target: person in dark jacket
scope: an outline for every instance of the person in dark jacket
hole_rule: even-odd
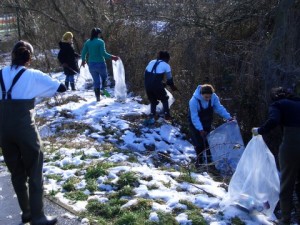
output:
[[[72,90],[76,90],[75,87],[75,80],[74,78],[75,74],[79,73],[78,60],[78,58],[81,56],[77,53],[76,53],[73,47],[73,34],[70,32],[66,32],[63,36],[61,41],[59,43],[60,50],[58,55],[58,59],[62,66],[63,66],[64,74],[66,75],[65,84],[68,90],[69,84],[70,84]]]
[[[160,51],[158,54],[157,59],[150,61],[147,66],[144,73],[145,81],[145,87],[147,96],[150,102],[150,118],[155,118],[156,114],[156,107],[160,100],[162,103],[164,112],[164,116],[166,120],[170,120],[171,118],[169,106],[168,99],[169,98],[165,89],[165,86],[168,85],[171,87],[172,91],[178,90],[174,84],[171,72],[171,68],[168,63],[170,59],[170,54],[166,51]],[[166,84],[163,83],[164,79],[164,76],[166,76]]]
[[[269,108],[269,116],[265,123],[260,128],[252,128],[253,135],[262,135],[267,133],[274,128],[279,125],[283,128],[283,135],[282,142],[279,149],[279,163],[281,175],[280,178],[280,205],[282,217],[280,221],[281,225],[290,224],[291,220],[291,214],[293,207],[293,197],[294,187],[299,202],[300,200],[300,129],[300,98],[295,96],[288,91],[281,87],[272,89],[271,94],[271,98],[273,102]],[[300,215],[298,215],[298,222],[300,225]]]
[[[219,98],[215,93],[214,88],[209,84],[204,84],[198,86],[189,102],[189,129],[193,145],[195,149],[196,155],[196,161],[195,166],[198,167],[204,162],[203,152],[206,150],[207,156],[210,156],[210,152],[208,148],[207,149],[208,145],[206,137],[211,130],[213,119],[213,113],[215,112],[222,117],[228,121],[234,120],[223,105],[221,105]],[[209,157],[206,158],[210,161]]]
[[[43,175],[42,171],[43,163],[43,153],[41,150],[41,142],[34,119],[34,103],[35,97],[48,97],[52,96],[57,92],[66,92],[65,85],[38,70],[27,68],[30,64],[33,52],[32,45],[24,41],[18,41],[15,45],[12,51],[12,64],[3,68],[0,73],[0,144],[5,162],[11,174],[11,179],[22,213],[21,218],[23,223],[31,222],[32,225],[52,225],[57,223],[57,218],[45,216],[43,208]]]

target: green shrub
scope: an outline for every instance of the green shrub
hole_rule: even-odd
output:
[[[98,189],[98,185],[96,179],[89,179],[85,181],[87,182],[86,188],[91,192],[94,192]]]
[[[75,185],[75,184],[79,182],[79,179],[75,177],[70,177],[72,178],[67,179],[63,185],[62,186],[63,189],[68,192],[73,191],[75,191],[76,190]]]
[[[134,187],[138,185],[139,184],[137,175],[133,172],[129,172],[131,171],[123,173],[119,176],[119,178],[117,182],[117,186],[120,190],[123,187],[128,185]]]
[[[87,171],[85,175],[85,179],[96,179],[101,176],[104,176],[108,174],[107,169],[113,166],[115,166],[111,163],[99,163],[95,165],[88,168],[87,167]]]
[[[71,200],[78,201],[86,201],[88,199],[88,195],[85,194],[81,191],[73,191],[75,192],[71,192],[65,193],[65,195],[64,196],[69,199]]]

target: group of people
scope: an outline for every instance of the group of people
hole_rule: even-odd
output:
[[[35,97],[47,97],[52,96],[57,92],[65,92],[69,86],[75,91],[74,75],[79,72],[77,60],[80,56],[73,50],[73,36],[72,32],[66,32],[60,43],[61,52],[58,57],[64,69],[66,76],[65,84],[59,82],[41,71],[28,68],[32,59],[33,49],[30,43],[23,41],[17,42],[13,48],[11,56],[11,65],[5,67],[0,70],[0,86],[2,95],[0,95],[0,144],[5,162],[11,174],[11,179],[22,213],[21,218],[23,223],[30,222],[34,225],[52,225],[58,222],[56,218],[46,216],[43,209],[43,178],[42,174],[43,160],[43,155],[40,138],[33,117],[34,101]],[[279,157],[281,173],[280,205],[282,213],[281,224],[289,224],[291,219],[293,190],[296,183],[296,194],[300,199],[300,153],[299,149],[300,143],[300,99],[292,95],[281,87],[272,91],[272,98],[274,102],[270,107],[269,118],[263,126],[252,129],[253,135],[268,133],[274,126],[281,125],[284,131]],[[212,85],[208,84],[198,85],[189,102],[189,119],[191,139],[196,151],[196,167],[204,163],[203,153],[208,147],[206,136],[211,130],[214,112],[229,122],[235,120],[221,103]],[[157,58],[149,62],[144,72],[146,94],[150,102],[150,117],[156,118],[156,106],[160,100],[163,106],[164,118],[169,121],[171,117],[167,93],[165,88],[168,84],[173,92],[178,90],[174,83],[169,63],[170,55],[167,51],[159,51]],[[85,43],[81,54],[82,66],[88,63],[89,69],[94,81],[94,89],[96,101],[100,101],[100,90],[105,87],[107,76],[106,59],[118,60],[118,57],[106,52],[104,40],[100,37],[101,31],[98,27],[91,30],[91,37]],[[166,76],[166,83],[163,82]]]

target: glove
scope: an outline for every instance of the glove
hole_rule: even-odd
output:
[[[175,85],[171,85],[170,87],[172,91],[178,91],[178,89]]]
[[[259,133],[258,134],[258,129],[259,128],[256,127],[252,128],[252,131],[251,129],[253,136],[257,136]]]
[[[203,130],[200,130],[199,132],[202,137],[205,138],[207,136],[207,132]]]
[[[116,61],[120,58],[117,56],[112,55],[112,58],[111,56],[112,60]]]

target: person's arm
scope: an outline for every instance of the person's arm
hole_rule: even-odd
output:
[[[263,134],[267,133],[271,130],[275,128],[276,126],[280,124],[281,113],[280,111],[279,104],[278,102],[274,102],[269,108],[269,113],[267,121],[260,127],[258,128],[257,132],[262,135]]]
[[[101,41],[100,50],[100,54],[106,59],[112,59],[113,57],[114,56],[108,53],[107,52],[106,50],[104,41]]]
[[[198,103],[196,98],[193,97],[190,101],[189,104],[190,114],[191,120],[195,128],[200,131],[203,130],[203,127],[199,117],[199,113],[198,113],[200,109],[200,107],[198,107]]]
[[[218,115],[227,120],[231,119],[231,115],[230,114],[226,109],[220,102],[219,97],[214,93],[213,92],[212,99],[212,105],[214,110]]]

